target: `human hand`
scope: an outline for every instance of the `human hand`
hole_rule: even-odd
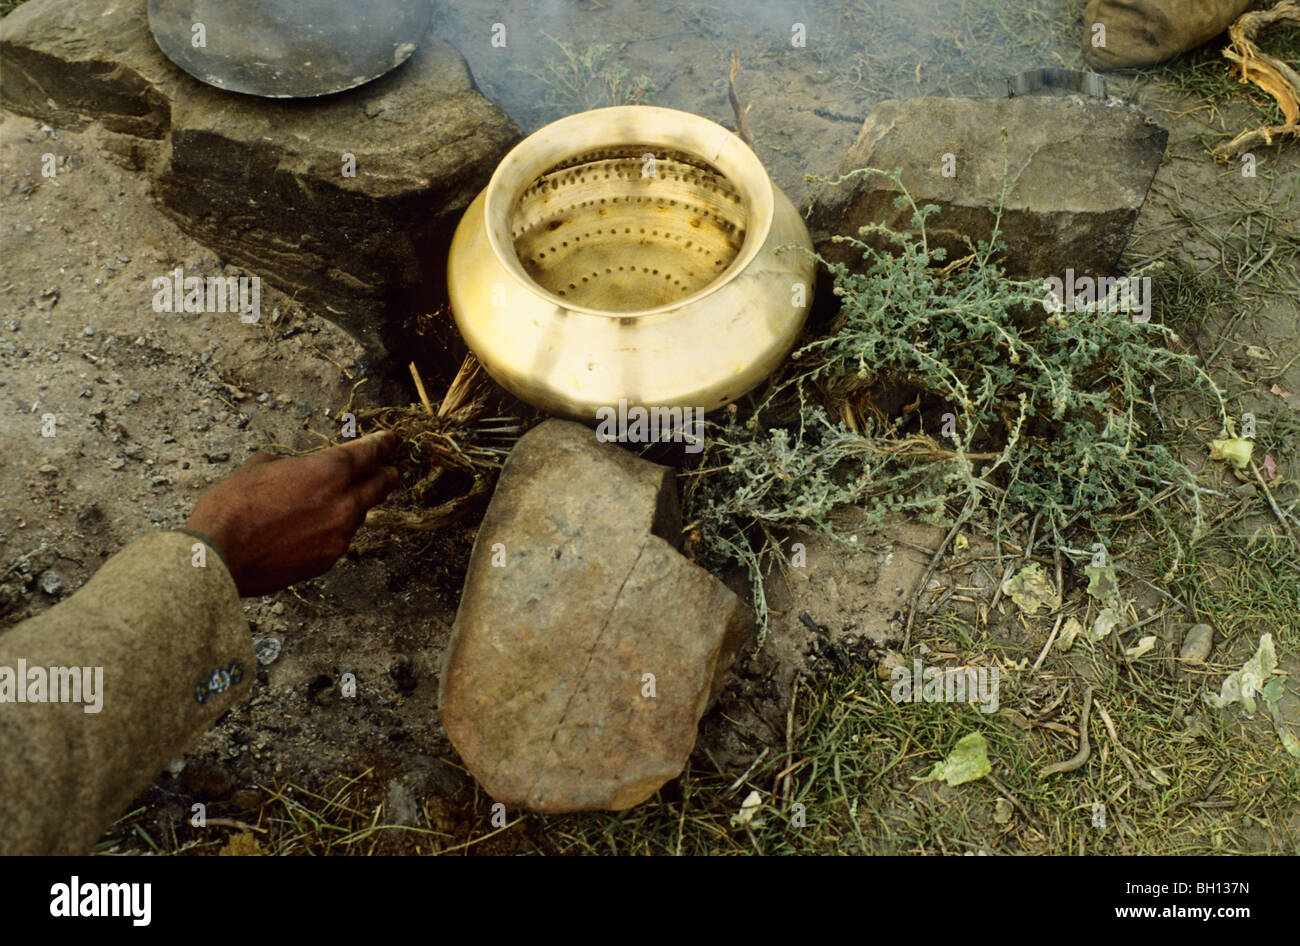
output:
[[[381,501],[399,482],[395,467],[381,465],[397,443],[396,435],[385,431],[302,457],[282,458],[258,452],[234,473],[209,489],[198,499],[186,527],[212,540],[223,554],[242,597],[266,594],[325,573],[347,550],[368,509]]]

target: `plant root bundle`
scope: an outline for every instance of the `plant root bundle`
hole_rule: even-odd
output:
[[[1226,161],[1242,154],[1259,145],[1271,145],[1275,138],[1287,135],[1300,135],[1300,76],[1295,69],[1278,59],[1262,52],[1254,41],[1261,28],[1276,26],[1300,27],[1300,4],[1294,0],[1283,0],[1272,8],[1243,14],[1229,30],[1231,43],[1223,52],[1224,56],[1234,62],[1243,83],[1253,82],[1276,100],[1285,120],[1285,124],[1248,130],[1213,151],[1217,160]]]
[[[367,431],[390,430],[398,436],[400,443],[394,461],[401,477],[402,490],[398,499],[369,510],[365,525],[400,532],[429,532],[462,521],[480,508],[491,494],[496,475],[512,444],[525,429],[524,421],[514,416],[484,417],[493,398],[473,354],[467,356],[437,407],[430,402],[414,363],[409,366],[421,401],[407,406],[392,406],[355,411],[357,419]],[[362,544],[369,548],[385,543],[372,541]]]

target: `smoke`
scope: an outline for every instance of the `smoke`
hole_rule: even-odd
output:
[[[732,51],[739,55],[738,95],[759,156],[774,179],[798,205],[810,194],[805,176],[833,174],[873,104],[884,99],[933,95],[1002,96],[1007,76],[1040,66],[1081,67],[1082,0],[716,0],[499,0],[494,4],[434,0],[434,31],[464,54],[479,88],[529,133],[566,114],[611,104],[650,104],[685,110],[736,129],[736,116],[727,91]]]
[[[795,101],[842,116],[862,116],[873,102],[890,97],[997,94],[1006,75],[1041,65],[1077,67],[1083,0],[827,0],[823,2],[782,2],[667,0],[503,0],[494,5],[434,0],[434,30],[466,56],[478,85],[527,130],[590,104],[569,87],[643,97],[639,100],[725,119],[728,111],[725,82],[731,50],[738,50],[745,79],[757,93],[754,109]],[[639,77],[649,79],[645,89],[633,81]]]

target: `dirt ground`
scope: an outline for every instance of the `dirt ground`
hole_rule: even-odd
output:
[[[35,615],[81,586],[117,549],[150,530],[181,527],[199,494],[257,450],[300,451],[320,445],[365,367],[363,350],[345,333],[264,285],[261,325],[244,324],[234,315],[153,312],[151,280],[182,265],[186,272],[238,274],[156,212],[142,178],[114,164],[89,133],[59,130],[7,113],[0,122],[0,204],[6,224],[0,390],[5,443],[26,446],[0,453],[0,558],[7,625]],[[332,777],[374,770],[393,800],[456,795],[471,787],[436,719],[437,674],[450,631],[474,533],[467,525],[409,549],[351,554],[324,577],[244,604],[253,633],[279,642],[280,654],[260,671],[254,699],[225,717],[141,799],[144,830],[154,839],[186,838],[188,811],[195,800],[255,810],[266,800],[253,786],[299,784],[318,788]],[[858,633],[881,645],[891,636],[889,619],[925,564],[915,549],[934,539],[929,526],[898,523],[897,538],[874,538],[870,552],[836,580],[823,568],[804,605],[841,633],[869,621]],[[773,724],[782,718],[791,680],[810,656],[815,632],[791,619],[722,708],[761,691],[767,708],[755,711]],[[702,744],[721,767],[740,765],[762,741],[726,725],[711,725]],[[39,174],[43,154],[58,153],[61,171],[52,179]],[[357,699],[341,697],[341,676],[351,671],[357,679]],[[52,412],[58,420],[54,438],[41,437],[42,418]],[[773,668],[780,687],[761,685]],[[357,405],[374,404],[360,388]]]
[[[0,118],[0,438],[0,624],[17,623],[73,592],[115,551],[142,533],[182,525],[199,493],[257,450],[302,451],[335,434],[334,416],[370,369],[364,352],[346,333],[264,285],[261,324],[243,324],[236,316],[153,312],[151,280],[181,265],[189,273],[239,275],[155,210],[143,178],[116,164],[92,130],[77,134],[4,113]],[[489,800],[463,769],[436,720],[437,680],[474,534],[473,523],[400,548],[352,553],[324,577],[243,605],[254,634],[279,643],[279,656],[259,668],[255,697],[229,714],[165,772],[100,843],[101,850],[214,852],[274,810],[298,832],[278,849],[357,851],[357,836],[382,850],[517,853],[564,848],[565,819],[518,819],[504,831],[489,825]],[[812,26],[809,55],[794,57],[784,42],[792,19],[785,10],[754,19],[717,5],[674,3],[652,11],[637,4],[593,0],[568,13],[511,0],[491,17],[439,1],[435,28],[465,54],[480,86],[529,132],[575,102],[538,75],[563,44],[611,43],[603,68],[622,81],[644,74],[653,82],[646,103],[684,108],[733,126],[725,66],[733,48],[742,54],[739,84],[761,159],[796,203],[808,193],[805,173],[830,173],[853,140],[870,104],[886,92],[983,92],[997,76],[1044,63],[1045,49],[1069,65],[1079,3],[1039,3],[1054,36],[1008,45],[1000,58],[972,56],[966,73],[931,76],[948,51],[938,39],[895,75],[872,74],[870,4],[848,2],[797,11]],[[850,548],[805,535],[809,568],[778,577],[773,587],[774,622],[764,648],[746,655],[721,701],[705,718],[690,771],[715,774],[724,786],[790,745],[795,681],[807,692],[853,670],[869,669],[904,644],[906,606],[947,529],[894,519]],[[1197,272],[1255,259],[1252,207],[1264,206],[1287,233],[1300,229],[1300,144],[1268,151],[1268,174],[1250,180],[1212,160],[1206,148],[1254,116],[1242,103],[1211,103],[1155,78],[1137,78],[1123,87],[1171,133],[1169,150],[1130,248],[1130,263],[1184,261]],[[1300,394],[1280,402],[1269,386],[1300,393],[1300,315],[1295,295],[1263,285],[1188,334],[1192,344],[1249,385],[1233,409],[1296,414]],[[976,538],[955,571],[930,576],[925,602],[945,601],[919,623],[930,626],[919,653],[964,652],[962,639],[947,629],[983,609],[983,629],[1002,645],[1037,652],[1046,636],[1002,605],[988,613],[1001,576],[988,560],[1021,547],[1026,521],[989,540]],[[521,51],[497,62],[485,32],[497,16],[508,21]],[[1173,650],[1188,619],[1181,608],[1152,626]],[[401,388],[375,379],[358,390],[357,405],[374,406]],[[1244,630],[1222,654],[1225,665],[1240,666],[1257,635]],[[234,826],[217,831],[189,827],[194,802]],[[665,788],[658,804],[671,808],[697,789],[688,777]],[[1164,613],[1161,593],[1144,591],[1133,603],[1142,618]],[[1266,529],[1272,516],[1261,502],[1245,513],[1241,531]],[[1294,840],[1263,831],[1254,850],[1285,850]],[[306,811],[349,828],[330,841]],[[1295,466],[1294,442],[1272,441],[1277,461]],[[55,178],[39,173],[46,152],[59,156]],[[740,803],[733,786],[716,791],[722,808]],[[1291,800],[1291,831],[1300,839],[1300,801]],[[57,417],[57,436],[39,435],[46,413]],[[411,832],[357,832],[380,824],[408,826]],[[342,695],[341,678],[356,675],[357,697]],[[858,9],[869,9],[860,34],[849,28]],[[1196,221],[1218,220],[1211,235]]]

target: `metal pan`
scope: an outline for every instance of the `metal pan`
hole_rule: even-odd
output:
[[[171,61],[199,80],[225,90],[273,98],[316,97],[357,87],[394,69],[412,55],[429,26],[432,15],[429,0],[167,0],[150,0],[148,8],[150,27],[161,50]]]

